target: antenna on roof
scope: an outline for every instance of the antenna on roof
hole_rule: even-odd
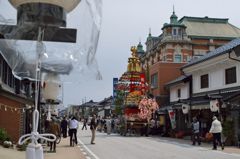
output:
[[[173,4],[173,15],[175,13],[175,9]]]
[[[151,36],[151,28],[149,28],[149,36]]]

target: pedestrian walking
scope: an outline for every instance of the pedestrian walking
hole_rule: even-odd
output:
[[[213,148],[211,149],[216,150],[217,150],[217,143],[221,146],[222,150],[224,149],[224,145],[221,140],[222,127],[221,123],[217,118],[216,116],[213,116],[212,120],[213,119],[211,127],[209,132],[213,134]]]
[[[61,122],[61,132],[63,136],[63,138],[66,138],[67,136],[67,132],[68,120],[67,122],[66,118],[65,116]]]
[[[60,136],[61,133],[59,123],[57,122],[57,118],[56,120],[53,116],[52,119],[52,120],[49,124],[49,133],[54,134],[56,136]],[[56,152],[56,139],[54,142],[50,142],[50,151],[48,152]]]
[[[69,121],[69,128],[70,142],[70,146],[73,146],[73,143],[71,142],[74,142],[77,144],[78,143],[77,140],[77,136],[78,122],[75,117],[71,117],[73,118]],[[73,135],[74,137],[74,141],[73,140]]]
[[[87,123],[88,119],[86,118],[84,118],[82,129],[83,131],[85,127],[85,130],[87,130]]]
[[[193,118],[192,129],[192,141],[193,141],[192,145],[196,145],[195,144],[197,140],[198,144],[199,146],[201,144],[200,135],[200,126],[199,122],[196,117]]]
[[[111,131],[111,122],[110,117],[107,117],[106,122],[107,134],[110,135]]]
[[[97,127],[96,122],[96,115],[93,115],[93,116],[90,123],[90,129],[92,133],[91,142],[91,144],[95,144],[94,140],[95,141],[96,125]]]
[[[111,129],[112,133],[115,133],[115,120],[116,119],[112,118],[111,123]]]

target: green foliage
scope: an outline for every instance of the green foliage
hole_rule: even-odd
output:
[[[114,100],[115,110],[116,115],[122,115],[122,111],[124,103],[125,95],[124,91],[119,90],[118,89],[117,94]]]
[[[227,120],[223,122],[223,132],[222,130],[223,135],[226,137],[226,145],[233,145],[235,141],[234,134],[234,124],[233,120]]]
[[[120,105],[116,105],[115,107],[115,111],[116,115],[122,115],[122,107]]]
[[[7,133],[4,129],[0,128],[0,140],[1,142],[8,141],[9,141],[9,137]]]
[[[26,150],[28,143],[27,141],[26,143],[25,143],[21,145],[17,144],[17,150],[22,151],[26,151]]]
[[[117,91],[117,94],[114,100],[114,104],[117,106],[119,106],[123,105],[125,96],[124,91]]]

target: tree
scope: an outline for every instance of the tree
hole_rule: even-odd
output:
[[[116,115],[122,115],[122,111],[124,103],[125,95],[124,91],[120,90],[117,90],[116,95],[116,97],[114,99],[115,111]]]

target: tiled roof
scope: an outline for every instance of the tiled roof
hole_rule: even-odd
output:
[[[177,78],[165,84],[167,86],[169,86],[180,82],[189,77],[188,75],[183,75],[181,76],[180,76]]]
[[[186,16],[179,20],[179,22],[183,24],[187,27],[186,31],[188,36],[204,37],[227,38],[231,39],[240,37],[240,29],[235,26],[231,25],[233,24],[228,23],[228,19],[213,18],[203,17],[204,18],[198,17],[186,17]]]
[[[228,43],[214,50],[199,58],[195,59],[191,61],[187,64],[180,68],[183,69],[199,63],[210,59],[214,57],[222,55],[226,53],[237,46],[240,45],[240,38],[236,38],[238,39],[235,39]]]

